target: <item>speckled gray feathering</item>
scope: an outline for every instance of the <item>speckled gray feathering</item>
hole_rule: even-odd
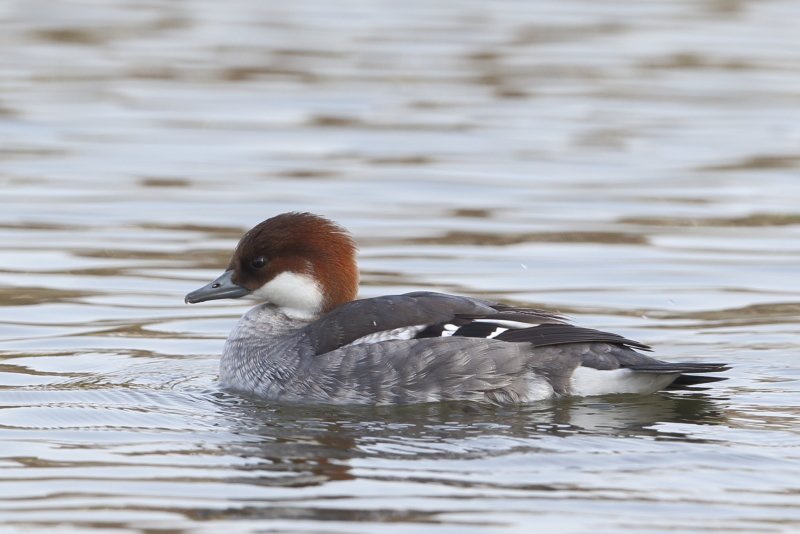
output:
[[[637,352],[629,347],[648,348],[643,345],[616,335],[567,325],[559,315],[538,310],[514,308],[483,300],[425,292],[348,302],[315,320],[302,320],[284,315],[276,305],[264,304],[248,311],[233,330],[224,348],[220,366],[221,385],[272,399],[337,404],[404,404],[453,400],[514,404],[573,394],[573,375],[578,367],[600,370],[625,370],[660,375],[655,391],[684,372],[704,372],[724,370],[721,364],[668,364]],[[446,338],[425,333],[438,325],[453,324],[467,332],[465,326],[491,320],[520,322],[531,327],[509,330],[493,339],[456,334]],[[385,336],[382,341],[358,342],[377,333]]]

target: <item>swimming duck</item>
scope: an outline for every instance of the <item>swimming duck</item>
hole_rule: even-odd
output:
[[[240,240],[225,272],[212,282],[186,295],[187,304],[226,298],[243,298],[264,301],[243,315],[225,343],[220,362],[220,383],[222,387],[271,399],[312,403],[393,405],[448,401],[471,401],[505,405],[534,402],[564,396],[588,396],[621,393],[650,394],[674,384],[693,384],[717,381],[719,377],[697,375],[728,370],[726,364],[686,362],[668,363],[640,353],[650,347],[615,334],[571,325],[561,314],[543,310],[511,306],[487,300],[425,291],[357,300],[359,274],[356,262],[357,245],[346,229],[327,219],[310,213],[291,212],[278,215],[258,224]]]

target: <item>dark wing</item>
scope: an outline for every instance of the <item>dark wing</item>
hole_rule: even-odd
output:
[[[528,363],[532,368],[550,379],[557,391],[566,390],[570,376],[577,366],[606,370],[627,368],[637,372],[667,374],[720,372],[729,369],[725,364],[707,363],[667,363],[632,350],[650,351],[649,346],[615,334],[566,324],[564,316],[543,310],[513,307],[486,300],[429,292],[415,292],[406,294],[353,301],[340,306],[303,329],[307,339],[314,340],[314,353],[321,355],[352,344],[368,336],[370,342],[392,339],[421,339],[451,335],[455,338],[489,338],[517,344],[530,344],[541,349],[531,354]],[[719,380],[715,377],[696,377],[694,383]],[[472,350],[483,350],[485,345],[479,345]]]
[[[303,329],[310,339],[315,340],[315,352],[319,355],[349,344],[366,336],[408,328],[411,332],[405,337],[432,337],[441,335],[446,325],[450,324],[459,327],[470,324],[477,320],[511,321],[526,326],[547,323],[564,323],[564,318],[558,314],[541,310],[512,307],[485,300],[430,292],[416,292],[399,295],[364,299],[343,304]],[[494,324],[492,331],[498,329]]]
[[[495,339],[516,343],[531,342],[535,347],[573,343],[583,343],[598,342],[622,345],[647,351],[652,350],[649,346],[623,337],[619,335],[592,329],[579,327],[567,324],[543,324],[535,327],[520,329],[508,330],[496,336]]]

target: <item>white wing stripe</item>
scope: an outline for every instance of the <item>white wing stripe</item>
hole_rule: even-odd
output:
[[[506,328],[499,327],[493,332],[487,336],[487,339],[491,339],[509,330]]]
[[[498,325],[507,329],[519,329],[530,328],[538,325],[539,323],[532,324],[530,323],[516,321],[504,320],[490,319],[475,319],[474,322],[481,323],[489,323]]]
[[[427,327],[427,325],[418,325],[412,326],[402,327],[390,330],[374,332],[361,337],[355,340],[348,345],[355,345],[369,343],[376,343],[381,341],[396,340],[406,340],[413,339],[416,335]]]

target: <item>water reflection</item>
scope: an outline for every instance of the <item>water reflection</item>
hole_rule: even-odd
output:
[[[269,471],[303,472],[305,476],[262,480],[257,483],[284,485],[313,485],[352,477],[347,461],[355,458],[410,459],[417,457],[436,459],[480,458],[488,455],[547,452],[554,452],[553,443],[541,439],[546,437],[569,438],[580,436],[594,436],[606,438],[663,438],[668,437],[654,428],[657,424],[714,425],[726,423],[725,411],[719,400],[701,393],[675,394],[664,393],[645,397],[624,395],[579,399],[563,399],[556,402],[501,408],[478,404],[448,403],[392,407],[337,407],[269,404],[257,401],[238,401],[222,396],[220,407],[229,419],[237,423],[229,428],[232,435],[247,436],[247,441],[231,443],[229,453],[262,459],[266,462],[257,468]],[[686,435],[675,434],[670,439],[694,440]]]

